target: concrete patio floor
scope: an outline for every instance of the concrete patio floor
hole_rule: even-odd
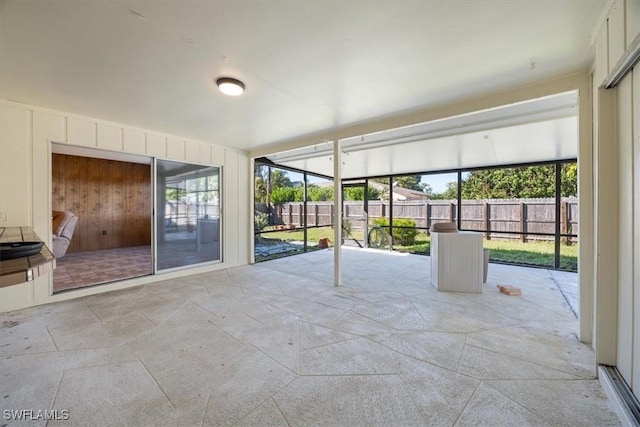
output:
[[[251,426],[350,425],[506,425],[604,426],[620,424],[596,378],[593,351],[577,340],[578,322],[557,285],[560,281],[571,288],[571,276],[557,275],[546,270],[491,264],[483,294],[439,293],[430,285],[429,258],[422,256],[344,249],[344,287],[332,287],[332,249],[257,264],[159,282],[145,286],[0,314],[0,410],[68,410],[69,421],[51,421],[47,425]],[[496,291],[497,282],[522,287],[522,297],[510,297]],[[46,425],[46,421],[1,421],[0,425]]]

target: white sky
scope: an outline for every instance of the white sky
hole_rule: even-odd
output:
[[[421,182],[425,182],[430,185],[434,193],[441,193],[445,191],[447,187],[448,182],[457,182],[457,173],[444,173],[446,174],[427,175],[423,175]]]
[[[457,179],[457,173],[447,173],[431,175],[423,175],[421,182],[426,182],[431,185],[434,193],[441,193],[445,191],[447,187],[447,182],[455,182]],[[322,182],[326,182],[327,181],[309,174],[309,180],[310,184]],[[300,174],[289,172],[288,175],[292,181],[302,180],[302,175],[298,176]],[[468,171],[463,174],[463,179],[468,175]]]

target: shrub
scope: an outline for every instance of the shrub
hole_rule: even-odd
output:
[[[270,202],[274,204],[280,204],[290,202],[298,201],[302,201],[303,192],[303,188],[287,187],[276,187],[271,190],[270,198]]]
[[[311,184],[308,188],[308,194],[309,200],[314,201],[333,201],[333,187],[319,187]]]
[[[393,242],[403,246],[409,246],[415,244],[415,239],[419,232],[416,228],[416,224],[414,220],[408,219],[397,219],[393,218]],[[374,224],[382,227],[388,230],[389,226],[389,218],[379,218],[374,221]]]
[[[255,232],[259,233],[260,232],[266,228],[269,224],[269,216],[267,213],[257,212],[254,215],[254,226]]]
[[[352,224],[350,220],[348,219],[343,219],[342,226],[343,233],[344,237],[349,237],[351,236],[352,228]]]
[[[344,189],[344,199],[347,201],[360,201],[364,200],[364,193],[365,195],[364,187],[352,187]],[[367,194],[368,196],[368,200],[377,200],[381,199],[381,193],[375,188],[369,185]]]

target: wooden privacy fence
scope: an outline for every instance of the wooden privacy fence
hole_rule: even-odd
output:
[[[461,213],[461,229],[482,231],[488,239],[549,240],[553,240],[553,236],[541,236],[536,234],[555,234],[556,207],[554,198],[542,198],[538,199],[506,199],[462,200]],[[417,227],[428,228],[435,222],[457,221],[458,206],[456,200],[426,200],[422,201],[393,201],[393,219],[404,218],[414,220]],[[273,206],[271,210],[271,224],[292,224],[296,226],[304,226],[304,202],[292,202]],[[561,199],[560,219],[560,234],[578,235],[578,198],[571,197]],[[307,202],[307,226],[331,226],[334,206],[332,202]],[[351,221],[353,229],[361,229],[364,225],[364,201],[349,201],[344,203],[344,216]],[[390,205],[388,201],[375,200],[368,203],[368,216],[370,225],[377,218],[390,216]],[[577,237],[562,238],[564,242],[577,242]]]

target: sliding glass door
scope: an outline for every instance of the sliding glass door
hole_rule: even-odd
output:
[[[220,168],[165,160],[156,160],[156,270],[164,270],[221,260],[221,213]]]

